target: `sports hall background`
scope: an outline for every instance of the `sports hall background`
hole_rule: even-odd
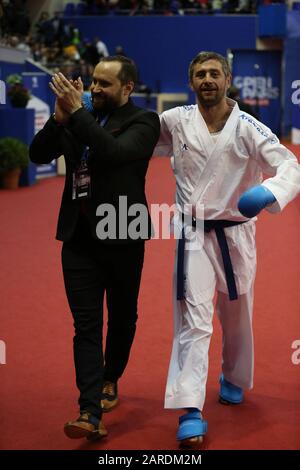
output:
[[[140,74],[140,82],[133,99],[139,105],[160,111],[177,105],[194,102],[188,87],[187,71],[189,62],[201,50],[214,50],[229,57],[233,70],[233,81],[240,91],[240,96],[300,159],[300,2],[155,0],[66,2],[62,0],[4,1],[0,2],[0,137],[15,137],[28,144],[53,110],[54,99],[47,85],[54,70],[61,70],[70,77],[82,75],[88,88],[88,78],[104,42],[110,54],[121,52],[136,60]],[[42,166],[30,165],[22,174],[18,189],[0,189],[0,407],[0,449],[156,449],[161,450],[176,449],[175,432],[180,411],[163,410],[164,390],[172,340],[172,315],[171,286],[174,250],[174,240],[153,240],[147,243],[139,306],[139,322],[129,364],[120,383],[120,407],[104,417],[109,433],[108,440],[94,444],[68,440],[63,433],[63,424],[77,415],[77,392],[75,385],[72,346],[73,327],[65,296],[60,265],[60,243],[54,239],[57,217],[64,177],[63,163]],[[245,403],[238,407],[225,407],[218,404],[218,379],[220,371],[220,327],[216,320],[211,346],[207,396],[204,414],[209,426],[205,449],[300,449],[300,270],[299,223],[300,201],[298,197],[280,215],[260,214],[257,226],[258,267],[254,315],[256,362],[254,389],[246,394]],[[148,203],[173,203],[175,186],[168,158],[153,157],[147,177]],[[6,79],[12,74],[18,74],[33,96],[25,109],[15,109],[10,104]]]

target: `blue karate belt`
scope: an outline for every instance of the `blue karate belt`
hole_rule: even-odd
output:
[[[224,228],[242,224],[248,221],[210,220],[204,220],[204,231],[207,233],[213,230],[215,230],[218,243],[221,251],[225,274],[229,297],[230,300],[236,300],[238,297],[231,259],[225,233]],[[177,300],[184,300],[184,282],[185,278],[184,269],[185,241],[185,231],[183,225],[181,237],[178,242],[177,257]],[[196,228],[196,219],[192,218],[192,226]]]

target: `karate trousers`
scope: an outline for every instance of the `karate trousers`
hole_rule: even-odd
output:
[[[204,235],[203,249],[197,250],[185,250],[185,299],[181,301],[176,301],[176,261],[174,275],[174,337],[165,396],[165,408],[182,408],[193,407],[202,410],[205,402],[206,386],[208,371],[208,352],[213,328],[214,298],[217,291],[216,309],[221,325],[223,334],[222,351],[222,363],[221,368],[226,380],[242,388],[252,388],[253,384],[254,358],[252,323],[253,301],[253,289],[256,267],[255,232],[255,223],[251,221],[243,225],[226,228],[225,232],[230,253],[236,282],[239,295],[237,300],[229,300],[221,254],[214,231]]]

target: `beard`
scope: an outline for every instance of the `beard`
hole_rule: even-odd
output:
[[[96,93],[91,93],[93,107],[95,111],[99,112],[104,115],[106,115],[111,114],[114,110],[120,106],[121,102],[121,93],[113,96]]]
[[[225,89],[220,90],[219,88],[213,87],[203,87],[196,91],[197,98],[199,103],[205,108],[209,108],[215,106],[221,102],[225,94]]]

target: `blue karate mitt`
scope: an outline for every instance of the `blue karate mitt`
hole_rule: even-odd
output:
[[[248,218],[254,217],[262,210],[267,206],[275,202],[277,200],[273,194],[269,189],[262,185],[257,185],[244,192],[240,198],[238,204],[238,208],[242,215]]]

